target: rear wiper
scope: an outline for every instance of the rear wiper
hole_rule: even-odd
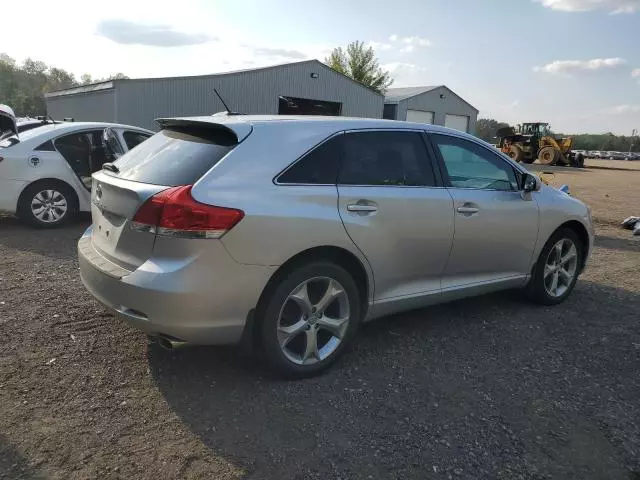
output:
[[[117,166],[116,167],[113,163],[107,162],[109,163],[105,163],[102,165],[102,169],[108,170],[114,173],[119,173],[119,170]]]

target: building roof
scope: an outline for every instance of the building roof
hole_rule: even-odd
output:
[[[387,89],[385,96],[385,101],[392,102],[396,102],[412,97],[419,95],[443,86],[444,85],[437,85],[435,86],[421,86],[413,87],[391,88]]]
[[[451,89],[444,85],[437,85],[435,86],[421,86],[415,87],[393,88],[388,89],[385,96],[385,104],[396,104],[401,101],[426,93],[439,88],[443,88],[458,98],[472,109],[479,113],[479,110],[454,92]]]
[[[101,90],[111,89],[117,84],[126,82],[130,83],[143,81],[156,80],[190,79],[203,78],[211,78],[220,76],[235,75],[268,70],[291,66],[306,64],[317,64],[320,68],[328,69],[337,74],[342,76],[349,81],[364,88],[369,88],[364,85],[343,74],[332,69],[322,62],[316,59],[279,64],[256,68],[230,71],[203,75],[182,76],[174,77],[153,77],[129,79],[117,79],[60,90],[50,92],[45,94],[45,98],[82,93],[86,93]],[[377,95],[381,95],[371,89],[369,89]]]

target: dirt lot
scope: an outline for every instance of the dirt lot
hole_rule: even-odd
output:
[[[364,326],[354,349],[329,373],[319,378],[298,382],[273,381],[257,363],[240,360],[233,349],[196,348],[170,353],[148,344],[144,335],[116,321],[81,287],[74,245],[89,220],[58,231],[33,231],[6,217],[0,219],[0,365],[0,478],[217,478],[331,478],[491,478],[512,479],[573,478],[640,479],[640,239],[616,227],[624,216],[640,213],[640,170],[563,169],[555,173],[553,184],[569,183],[573,193],[591,203],[597,223],[597,245],[588,268],[568,302],[553,308],[534,307],[514,293],[492,295],[396,316]]]

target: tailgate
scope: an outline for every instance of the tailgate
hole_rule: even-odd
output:
[[[146,261],[152,254],[155,236],[151,233],[131,229],[131,221],[142,204],[150,197],[169,187],[160,185],[154,185],[125,180],[110,175],[101,171],[94,174],[91,195],[91,209],[93,224],[92,243],[96,250],[109,260],[114,263],[129,270],[134,270]]]

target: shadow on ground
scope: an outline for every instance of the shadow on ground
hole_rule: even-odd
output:
[[[596,235],[595,240],[596,246],[609,249],[628,251],[636,251],[640,252],[640,237],[633,236],[631,231],[622,231],[630,236],[628,239],[617,237],[601,235]]]
[[[260,364],[241,362],[233,349],[196,348],[170,353],[151,345],[147,354],[151,372],[171,408],[208,447],[247,469],[249,478],[427,478],[436,473],[464,478],[633,478],[640,470],[640,375],[640,326],[637,321],[640,302],[638,294],[582,281],[568,301],[557,307],[536,307],[522,301],[518,293],[491,295],[389,317],[363,326],[353,349],[325,376],[292,383],[271,378]]]
[[[0,479],[19,479],[30,480],[43,479],[44,477],[38,474],[31,468],[26,460],[15,448],[11,446],[7,439],[0,433]]]
[[[41,255],[55,258],[66,259],[71,255],[75,255],[77,240],[91,223],[90,214],[81,214],[78,219],[62,227],[54,229],[40,229],[32,227],[22,222],[17,218],[12,216],[0,215],[0,245],[20,251],[37,253]]]

